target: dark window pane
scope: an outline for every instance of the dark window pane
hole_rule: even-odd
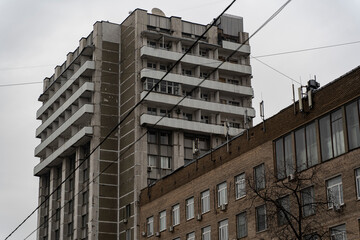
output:
[[[277,172],[277,177],[280,179],[285,177],[285,168],[284,164],[283,149],[283,140],[282,138],[278,140],[277,140],[275,144],[276,150],[276,154]]]
[[[306,158],[305,139],[305,130],[303,127],[295,132],[296,153],[297,165],[297,171],[301,171],[307,168]]]
[[[329,159],[333,157],[332,148],[331,138],[330,121],[330,117],[328,114],[327,116],[319,120],[320,130],[321,150],[322,156],[322,160],[324,161]]]
[[[332,136],[334,153],[334,157],[340,155],[345,152],[344,136],[343,131],[342,111],[340,108],[339,110],[331,114],[332,126]]]
[[[359,103],[355,102],[345,107],[347,108],[346,109],[346,113],[347,127],[349,143],[349,149],[353,149],[359,147],[360,145],[360,136],[359,121],[358,104]]]
[[[306,137],[307,149],[308,167],[310,167],[316,165],[318,162],[318,156],[317,143],[316,130],[315,123],[312,123],[306,127]]]

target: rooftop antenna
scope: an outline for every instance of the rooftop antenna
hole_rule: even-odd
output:
[[[293,100],[292,98],[293,102],[294,115],[296,115],[296,111],[295,96],[295,90],[294,83],[292,83],[292,90]]]
[[[229,124],[227,118],[226,121],[224,123],[224,135],[226,139],[227,147],[227,152],[229,152]]]
[[[264,133],[266,131],[265,126],[265,120],[264,116],[265,118],[264,113],[264,102],[263,99],[260,103],[260,116],[263,122],[263,129]]]

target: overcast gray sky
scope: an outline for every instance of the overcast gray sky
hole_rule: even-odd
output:
[[[1,164],[0,173],[0,239],[4,239],[37,205],[38,179],[32,175],[33,168],[39,161],[34,155],[34,149],[40,142],[35,136],[35,130],[41,123],[35,119],[35,112],[41,106],[37,100],[42,91],[42,84],[11,86],[1,86],[7,84],[31,82],[41,82],[44,78],[53,75],[55,65],[60,65],[65,61],[67,53],[76,49],[80,38],[90,33],[96,21],[102,20],[120,23],[128,16],[129,11],[140,8],[150,11],[153,7],[161,8],[167,16],[179,16],[186,20],[206,24],[211,22],[232,1],[228,0],[186,0],[178,1],[158,0],[146,1],[134,0],[130,1],[114,0],[95,1],[91,0],[64,0],[60,1],[32,0],[0,0],[0,6],[0,153]],[[270,54],[360,41],[360,0],[293,0],[282,12],[250,41],[253,56],[260,56]],[[298,53],[259,58],[262,61],[304,85],[314,74],[322,86],[360,65],[360,42],[336,47]],[[259,112],[259,101],[265,100],[265,118],[269,117],[292,103],[291,80],[252,58],[254,98],[253,103],[255,110]],[[227,13],[244,17],[244,30],[251,34],[271,15],[283,4],[286,0],[238,0]],[[36,214],[9,239],[23,239],[36,228]],[[258,123],[260,120],[258,115],[253,122]],[[29,239],[35,239],[35,234]]]

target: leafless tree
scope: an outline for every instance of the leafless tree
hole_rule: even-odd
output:
[[[316,193],[317,189],[325,188],[323,180],[318,179],[318,170],[315,166],[314,168],[298,173],[291,174],[286,178],[278,180],[276,176],[270,175],[268,170],[264,176],[257,176],[247,179],[248,193],[253,203],[263,203],[266,207],[266,220],[267,228],[273,239],[284,240],[295,239],[302,240],[307,239],[311,240],[320,239],[328,239],[329,235],[329,229],[324,224],[321,218],[317,213],[327,214],[327,212],[329,202],[325,194],[320,194]]]

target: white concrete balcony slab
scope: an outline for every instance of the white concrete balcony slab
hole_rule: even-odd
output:
[[[206,80],[201,84],[201,88],[210,89],[214,91],[218,91],[231,93],[240,94],[246,96],[254,96],[253,88],[249,87],[227,83],[220,82],[211,80]],[[203,79],[201,78],[191,77],[179,74],[169,73],[164,80],[173,82],[185,85],[193,86],[197,86]],[[140,71],[141,78],[145,77],[157,79],[161,79],[164,76],[165,72],[145,68]]]
[[[153,47],[143,46],[140,50],[140,56],[149,56],[165,60],[172,61],[176,61],[181,58],[183,54],[181,53],[159,49],[151,48]],[[201,66],[215,68],[220,65],[221,61],[215,59],[211,59],[203,57],[191,55],[186,55],[181,62],[192,64],[197,66]],[[219,69],[221,70],[233,72],[241,74],[251,74],[251,66],[231,63],[226,61]]]
[[[88,82],[86,82],[73,94],[71,96],[66,102],[55,111],[52,115],[48,117],[46,121],[39,126],[36,130],[36,137],[39,137],[42,132],[54,121],[68,108],[78,99],[86,94],[86,92],[93,92],[94,90],[94,83]]]
[[[43,155],[47,146],[53,142],[67,130],[72,126],[78,124],[84,123],[85,122],[89,119],[89,115],[93,113],[94,111],[94,106],[90,104],[87,104],[83,106],[77,111],[65,122],[49,136],[35,148],[35,156],[39,157]]]
[[[250,45],[246,44],[245,43],[242,47],[240,43],[236,43],[228,41],[223,40],[222,43],[222,47],[225,49],[233,51],[237,49],[238,49],[237,51],[241,53],[248,54],[251,52]]]
[[[223,104],[214,102],[210,102],[196,99],[189,98],[185,98],[179,105],[181,107],[192,108],[195,110],[199,109],[212,112],[220,113],[224,113],[232,115],[240,115],[244,116],[247,109],[247,117],[255,117],[255,111],[253,108],[249,108],[230,105]],[[179,102],[182,98],[182,96],[178,96],[153,92],[152,92],[146,97],[145,101],[173,106]],[[142,100],[147,92],[148,91],[143,91],[140,96]]]
[[[50,99],[39,108],[36,115],[37,119],[40,119],[41,115],[61,96],[74,82],[77,79],[83,74],[88,71],[91,70],[91,71],[95,69],[95,62],[93,61],[87,61],[71,76],[62,87],[57,91],[55,93]]]
[[[38,176],[45,172],[47,168],[48,167],[56,165],[57,161],[56,160],[68,151],[71,147],[76,146],[78,145],[76,144],[81,144],[82,140],[85,140],[86,136],[92,135],[93,131],[92,127],[84,127],[77,133],[66,142],[49,156],[41,162],[35,166],[34,171],[34,176]]]
[[[161,116],[157,116],[148,114],[142,114],[140,117],[140,123],[143,127],[147,125],[150,126],[156,124],[157,126],[166,128],[171,129],[179,129],[191,132],[194,132],[206,134],[212,133],[210,134],[224,135],[225,130],[223,125],[208,124],[200,122],[190,121],[183,119],[169,118],[165,117],[161,120]],[[229,127],[229,135],[234,136],[244,131],[244,129],[233,128]]]

